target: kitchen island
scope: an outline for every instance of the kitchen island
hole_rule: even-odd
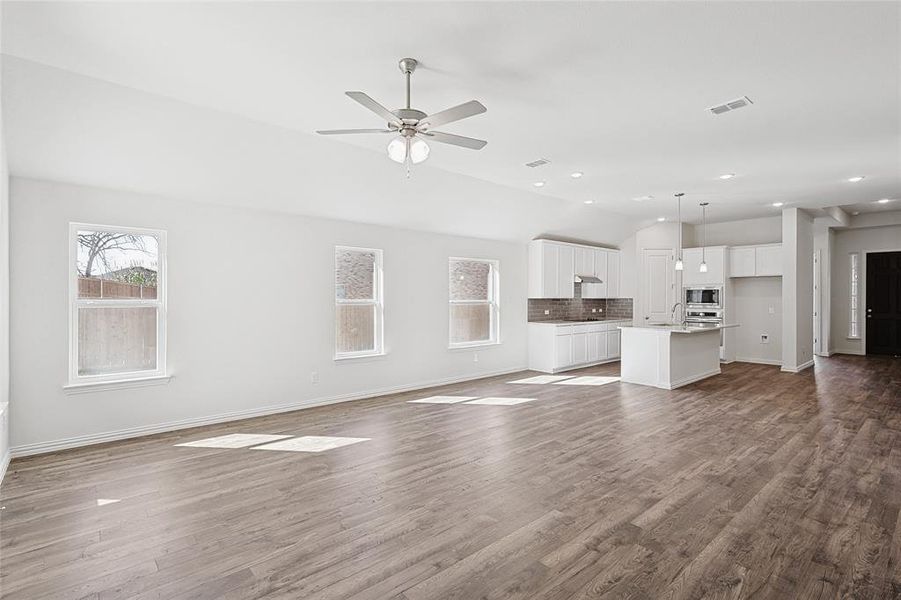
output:
[[[679,325],[652,325],[628,327],[621,327],[621,381],[667,389],[674,389],[716,375],[720,374],[720,344],[722,329],[738,327],[737,323],[705,327],[698,327]]]

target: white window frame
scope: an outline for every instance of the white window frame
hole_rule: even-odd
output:
[[[500,289],[499,260],[463,257],[449,257],[448,262],[448,275],[455,261],[476,262],[488,264],[490,268],[489,275],[489,298],[484,301],[462,300],[451,300],[450,281],[448,276],[448,288],[447,292],[448,304],[448,349],[461,349],[497,345],[501,344],[500,331]],[[451,342],[453,322],[451,307],[455,305],[482,305],[489,304],[490,328],[490,336],[489,340],[455,343]]]
[[[848,325],[848,332],[847,339],[861,339],[860,324],[860,312],[861,308],[860,295],[860,275],[861,257],[859,252],[853,252],[848,254],[849,260],[849,302]]]
[[[333,318],[335,336],[334,345],[335,352],[334,357],[336,361],[384,355],[384,309],[383,286],[383,251],[379,249],[341,245],[336,245],[334,257],[333,288],[335,307]],[[337,253],[341,250],[375,254],[375,258],[373,286],[374,299],[339,299],[334,290],[334,286],[337,280]],[[337,309],[338,305],[366,305],[375,307],[374,338],[374,350],[351,352],[339,352],[337,348]]]
[[[145,381],[156,379],[168,380],[166,360],[167,308],[167,270],[166,231],[146,228],[125,227],[71,222],[69,230],[69,259],[67,273],[69,280],[69,372],[67,388],[78,388],[87,386]],[[149,235],[157,238],[158,248],[157,299],[91,299],[78,297],[77,261],[78,257],[78,230],[114,232],[120,232],[136,235]],[[101,375],[78,375],[78,309],[84,307],[97,307],[99,306],[114,308],[141,307],[153,307],[157,309],[157,344],[156,369],[114,373]]]

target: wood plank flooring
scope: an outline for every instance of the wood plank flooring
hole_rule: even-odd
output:
[[[735,363],[724,367],[724,374],[671,392],[616,382],[600,386],[509,384],[525,373],[13,460],[0,492],[0,596],[4,599],[374,599],[383,600],[659,598],[901,598],[901,360],[842,356],[818,360],[815,369],[797,375],[780,373],[776,367]],[[174,444],[234,433],[357,437],[372,440],[317,453],[183,447]],[[526,397],[537,400],[513,406],[407,403],[431,395]],[[579,375],[617,375],[618,363],[582,370]],[[98,507],[98,498],[119,501]]]

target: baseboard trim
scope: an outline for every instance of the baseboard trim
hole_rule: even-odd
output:
[[[707,378],[721,374],[722,370],[718,367],[717,369],[704,373],[673,382],[670,386],[660,386],[664,389],[672,390]]]
[[[310,399],[293,403],[227,412],[211,416],[199,417],[113,431],[16,446],[11,448],[7,455],[7,459],[36,455],[92,445],[197,427],[222,423],[351,401],[376,398],[384,395],[407,392],[505,375],[528,370],[524,365],[500,370],[473,375],[447,378],[353,393]]]
[[[777,366],[781,366],[781,360],[760,358],[738,357],[734,360],[738,361],[736,362],[770,365]]]
[[[12,457],[11,450],[8,449],[0,462],[0,483],[1,485],[5,475],[8,467]]]
[[[795,373],[799,373],[814,365],[814,360],[812,359],[804,363],[795,367],[782,366],[781,371],[784,372]]]

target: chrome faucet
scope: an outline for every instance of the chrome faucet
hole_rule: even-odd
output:
[[[683,306],[682,317],[680,324],[684,327],[685,323],[684,312],[684,307],[682,302],[676,302],[673,306],[671,313],[671,322],[674,322],[675,314],[677,307]]]

